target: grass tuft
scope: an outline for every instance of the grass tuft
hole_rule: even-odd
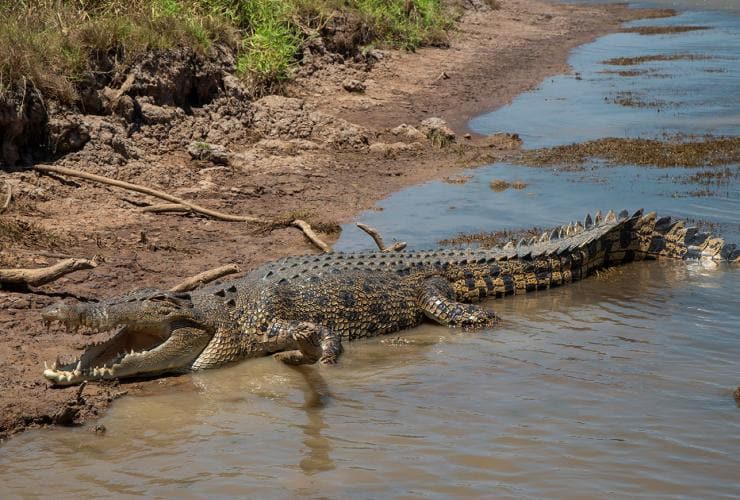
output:
[[[320,28],[331,20],[346,16],[362,20],[375,43],[413,50],[424,44],[439,45],[446,43],[446,31],[452,26],[451,15],[439,0],[64,0],[7,0],[0,3],[0,96],[30,85],[45,98],[68,104],[75,104],[80,83],[95,80],[95,75],[114,69],[115,65],[133,63],[146,52],[186,47],[205,55],[214,44],[225,44],[236,52],[236,71],[263,93],[291,77],[303,44],[308,39],[318,35]]]

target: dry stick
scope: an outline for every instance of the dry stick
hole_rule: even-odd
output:
[[[121,188],[146,194],[188,207],[190,210],[221,220],[235,222],[258,222],[263,223],[267,221],[259,218],[247,216],[232,215],[209,209],[189,202],[185,200],[155,189],[84,172],[59,166],[43,165],[36,165],[31,168],[37,171],[49,173],[53,173],[86,179]]]
[[[171,292],[185,292],[194,289],[203,284],[210,282],[223,276],[240,272],[238,265],[230,264],[224,266],[206,271],[203,272],[184,280],[170,289]]]
[[[182,212],[192,212],[191,208],[184,205],[178,204],[159,204],[157,205],[151,205],[143,207],[142,212],[153,213]]]
[[[309,239],[313,243],[318,247],[325,253],[330,253],[334,250],[326,243],[319,238],[308,223],[300,219],[296,219],[290,224],[296,227],[300,228]]]
[[[3,205],[0,209],[0,214],[1,214],[7,210],[11,202],[12,198],[12,189],[11,184],[10,184],[6,181],[4,181],[4,185],[7,190],[7,194],[6,199]]]
[[[157,206],[151,210],[152,212],[163,211],[182,211],[177,205],[185,207],[189,210],[221,220],[235,222],[248,222],[267,223],[268,221],[256,217],[231,215],[208,209],[158,190],[147,187],[75,170],[64,167],[47,165],[35,165],[33,169],[42,172],[49,172],[86,179],[157,197],[171,202],[176,205]],[[332,252],[331,247],[322,241],[305,221],[296,219],[291,225],[300,228],[309,239],[326,253]]]
[[[383,239],[379,232],[376,229],[366,225],[363,223],[356,223],[357,227],[359,228],[371,236],[375,242],[381,252],[390,252],[403,250],[407,246],[406,242],[398,242],[394,243],[391,247],[386,247]]]
[[[47,267],[31,269],[0,269],[0,283],[11,284],[22,284],[34,286],[39,286],[56,280],[65,275],[79,270],[96,268],[98,263],[95,258],[91,260],[83,259],[69,258]]]

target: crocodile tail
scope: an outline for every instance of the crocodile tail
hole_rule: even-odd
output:
[[[733,262],[740,261],[740,251],[734,243],[727,243],[724,239],[702,231],[695,227],[687,227],[683,220],[673,220],[669,217],[658,217],[655,212],[644,214],[640,209],[606,236],[606,259],[612,264],[637,260],[665,258],[684,259],[708,259],[717,261],[721,260]]]

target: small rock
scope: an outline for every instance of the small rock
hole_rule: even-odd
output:
[[[105,433],[107,429],[106,429],[105,425],[101,424],[97,424],[93,429],[94,432],[98,434],[103,434]]]
[[[455,141],[455,134],[445,121],[437,117],[432,117],[422,121],[419,128],[433,143],[441,147],[443,147]]]
[[[358,80],[354,79],[345,79],[342,84],[343,88],[349,92],[364,92],[366,89],[366,85],[362,82]]]
[[[468,140],[470,140],[472,137],[473,136],[469,133],[465,133],[463,137]]]
[[[228,150],[222,146],[209,144],[204,142],[194,142],[188,146],[187,150],[193,160],[207,161],[219,165],[229,165]]]
[[[423,141],[426,139],[426,135],[414,127],[406,124],[402,124],[390,130],[392,134],[397,136],[401,135],[415,141]]]
[[[169,123],[177,117],[177,113],[176,108],[167,106],[159,106],[145,102],[141,104],[141,113],[144,124],[156,124]]]
[[[409,150],[414,149],[415,145],[401,142],[391,143],[391,144],[379,142],[378,143],[374,143],[369,146],[369,151],[376,154],[380,154],[384,156],[392,156],[396,153]]]

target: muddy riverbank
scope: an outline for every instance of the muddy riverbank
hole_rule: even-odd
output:
[[[318,51],[315,60],[306,62],[284,96],[269,96],[252,103],[240,97],[237,85],[211,106],[185,113],[177,107],[141,101],[142,127],[122,134],[103,119],[89,114],[83,128],[65,135],[63,144],[71,147],[85,134],[85,146],[58,159],[58,164],[158,188],[215,209],[273,219],[297,215],[327,227],[346,220],[400,187],[451,175],[465,168],[512,156],[521,144],[514,135],[466,136],[465,122],[475,113],[502,105],[550,75],[567,71],[566,57],[571,48],[619,28],[623,21],[657,13],[634,11],[622,6],[566,6],[521,0],[501,2],[500,10],[467,10],[448,48],[423,48],[416,52],[380,51],[371,66],[364,61],[329,61]],[[79,272],[29,292],[0,291],[0,367],[5,375],[0,383],[0,438],[34,425],[76,424],[98,415],[118,396],[176,387],[179,378],[63,389],[51,388],[40,376],[44,361],[76,350],[90,338],[57,330],[45,331],[38,310],[61,297],[102,298],[142,286],[169,287],[189,275],[227,263],[237,263],[245,270],[282,255],[315,252],[301,233],[291,227],[261,232],[246,224],[215,221],[193,216],[142,213],[141,207],[158,201],[91,183],[39,175],[20,167],[2,174],[13,191],[12,202],[0,220],[3,267],[37,267],[51,264],[64,257],[101,257],[103,262],[93,270]],[[420,122],[433,116],[446,120],[457,134],[454,142],[443,147],[427,139]],[[126,100],[116,100],[126,114]],[[197,131],[205,140],[192,140]]]

